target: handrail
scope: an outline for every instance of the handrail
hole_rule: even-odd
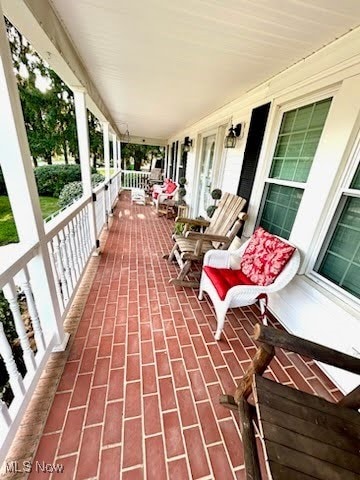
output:
[[[45,224],[45,238],[47,242],[57,233],[69,223],[69,220],[77,215],[84,207],[86,205],[91,202],[91,197],[82,197],[76,202],[75,202],[68,208],[62,212],[56,217],[51,221]]]
[[[17,253],[21,252],[20,255],[6,268],[0,273],[0,291],[4,285],[20,271],[31,259],[35,257],[38,252],[39,242],[31,246],[27,246],[23,245],[25,251],[20,252],[22,249],[20,244],[16,244],[20,247],[17,249]]]

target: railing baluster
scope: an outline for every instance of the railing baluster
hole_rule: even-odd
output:
[[[7,372],[9,376],[9,380],[12,391],[13,391],[14,397],[19,396],[20,398],[24,396],[25,390],[24,383],[20,373],[17,368],[12,352],[12,350],[5,334],[4,329],[2,322],[0,322],[0,351],[4,361]]]
[[[91,252],[91,239],[90,232],[89,217],[89,213],[88,209],[84,209],[84,219],[85,229],[87,241],[87,252],[89,256]]]
[[[80,214],[81,230],[83,241],[83,248],[85,260],[85,264],[86,264],[88,257],[88,240],[87,235],[85,222],[85,218],[84,211],[81,211]]]
[[[2,432],[6,432],[9,428],[12,422],[12,420],[8,409],[6,404],[0,399],[0,431]]]
[[[55,283],[55,288],[57,295],[60,307],[64,310],[64,300],[61,287],[61,280],[58,267],[57,268],[56,261],[56,257],[53,244],[53,240],[48,244],[49,254],[50,260],[53,274]]]
[[[87,258],[86,247],[86,243],[84,231],[83,220],[82,216],[83,218],[82,212],[79,212],[78,217],[77,216],[78,220],[79,229],[81,240],[81,246],[82,256],[84,261],[84,265],[86,265]]]
[[[17,296],[17,291],[13,278],[3,288],[3,292],[6,299],[9,303],[9,307],[13,317],[16,331],[19,337],[21,347],[23,351],[23,356],[26,367],[28,372],[34,372],[36,368],[36,365],[34,353],[31,348],[20,309]]]
[[[83,265],[81,254],[80,243],[77,221],[77,216],[73,218],[72,222],[73,234],[75,249],[76,262],[79,274],[79,278],[81,276]]]
[[[63,233],[65,237],[65,249],[68,260],[68,262],[73,288],[75,288],[77,280],[77,273],[75,269],[74,256],[73,247],[72,249],[71,241],[71,237],[70,233],[69,224],[64,228]]]
[[[38,352],[46,349],[45,341],[38,313],[33,294],[31,287],[29,275],[27,267],[21,270],[17,276],[19,279],[21,288],[25,295],[27,303],[29,315],[31,320],[35,339]]]
[[[78,241],[77,243],[78,243],[79,256],[82,269],[83,269],[86,263],[86,258],[84,250],[83,238],[81,230],[81,223],[80,214],[79,212],[75,218],[76,224],[76,233]]]
[[[61,287],[62,296],[64,301],[64,305],[66,304],[69,299],[70,295],[69,294],[69,290],[66,277],[65,274],[65,270],[62,258],[60,247],[60,242],[58,234],[56,234],[53,239],[54,245],[54,250],[56,262],[57,270],[59,274],[61,284],[60,289]]]
[[[107,219],[106,202],[106,194],[105,190],[103,190],[102,195],[103,213],[103,226],[107,225]]]
[[[64,230],[59,231],[60,245],[60,253],[61,255],[64,268],[65,275],[67,282],[69,297],[70,297],[73,289],[73,285],[70,266],[68,257],[67,253],[66,240]]]
[[[81,274],[80,266],[78,262],[78,254],[76,240],[74,228],[74,222],[73,224],[74,219],[71,219],[68,225],[69,233],[69,238],[70,242],[69,242],[71,253],[73,265],[73,270],[75,273],[75,280],[77,281],[79,278]]]

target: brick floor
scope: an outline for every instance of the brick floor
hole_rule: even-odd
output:
[[[224,479],[244,478],[243,456],[238,426],[234,416],[218,404],[218,397],[221,392],[233,393],[235,383],[244,373],[256,348],[250,336],[258,314],[255,307],[230,310],[228,315],[222,342],[214,341],[215,319],[212,306],[207,300],[198,301],[196,290],[172,287],[167,283],[177,269],[162,259],[162,254],[170,250],[172,220],[157,217],[152,206],[131,206],[127,194],[123,194],[114,214],[114,219],[73,345],[53,402],[35,460],[64,464],[64,473],[58,474],[33,472],[29,479],[62,478],[115,480],[119,479]],[[340,394],[314,363],[297,355],[280,352],[265,375],[299,388],[325,396],[334,401]]]

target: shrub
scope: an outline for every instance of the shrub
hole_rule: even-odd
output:
[[[60,208],[62,208],[68,205],[73,202],[73,200],[82,195],[82,190],[83,192],[81,181],[77,181],[75,182],[71,182],[64,186],[60,193],[58,203]]]
[[[186,182],[186,178],[184,177],[180,177],[178,181],[180,186],[178,192],[178,199],[176,203],[177,207],[178,206],[186,205],[184,198],[186,195],[186,190],[185,186]]]
[[[83,192],[82,185],[81,181],[77,181],[75,182],[71,182],[64,186],[60,193],[59,197],[59,201],[58,203],[60,208],[65,207],[73,202],[77,198],[81,196]],[[91,175],[92,182],[93,187],[104,180],[103,175],[95,173]]]
[[[58,197],[63,187],[70,182],[81,181],[81,171],[79,165],[50,165],[48,166],[42,166],[38,167],[34,170],[38,191],[40,196],[49,196]]]
[[[92,185],[94,186],[98,185],[98,184],[103,182],[105,178],[102,174],[98,173],[93,173],[91,176]]]
[[[210,205],[207,209],[206,211],[209,218],[212,218],[213,214],[214,215],[216,208],[217,210],[217,206],[216,204],[217,200],[221,199],[222,193],[221,189],[215,189],[211,191],[211,196],[215,201],[214,205]]]

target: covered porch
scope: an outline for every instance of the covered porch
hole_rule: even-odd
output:
[[[327,0],[282,2],[270,6],[259,0],[252,11],[247,0],[228,17],[234,2],[199,2],[188,0],[183,8],[156,0],[131,4],[126,9],[112,1],[28,0],[0,0],[0,11],[18,27],[73,92],[83,195],[46,225],[42,219],[23,114],[4,25],[0,24],[0,161],[20,241],[0,251],[0,287],[7,301],[23,357],[21,366],[15,362],[9,336],[0,321],[0,352],[5,368],[9,396],[0,401],[0,460],[4,478],[36,478],[221,479],[246,478],[237,418],[218,404],[219,393],[232,393],[257,349],[250,335],[260,315],[256,307],[237,308],[228,312],[222,342],[214,341],[215,313],[207,297],[199,302],[197,290],[168,285],[177,268],[161,257],[171,249],[173,221],[156,215],[154,207],[131,204],[127,189],[143,186],[149,173],[126,171],[122,162],[121,141],[160,146],[166,150],[163,175],[177,181],[185,175],[187,208],[192,216],[206,215],[212,188],[243,196],[247,199],[248,221],[230,248],[237,248],[261,224],[298,246],[302,260],[298,274],[288,286],[268,299],[272,325],[359,357],[359,333],[360,163],[360,98],[359,3],[353,0],[329,8]],[[358,385],[358,378],[281,350],[265,375],[280,382],[335,401]],[[105,181],[94,189],[91,184],[88,109],[101,121],[104,141]],[[23,324],[23,304],[34,330],[31,343]],[[237,132],[231,149],[223,147],[228,131]],[[151,76],[154,57],[161,67]]]
[[[161,256],[172,247],[171,236],[173,221],[156,215],[153,206],[131,205],[129,194],[123,191],[116,206],[101,256],[92,259],[78,295],[65,323],[65,330],[71,332],[71,339],[66,352],[52,355],[8,457],[22,462],[32,460],[32,472],[29,478],[169,479],[245,479],[244,461],[237,417],[219,404],[219,394],[233,393],[237,382],[243,375],[256,351],[251,335],[259,316],[257,307],[229,310],[222,341],[216,343],[214,336],[216,325],[213,307],[207,299],[199,302],[196,289],[173,287],[167,282],[175,275],[176,267],[167,263]],[[334,401],[343,396],[314,363],[295,354],[280,352],[264,376]],[[62,473],[42,473],[37,462],[63,467]],[[281,328],[278,322],[272,321],[273,325]],[[7,478],[17,478],[9,474]]]

